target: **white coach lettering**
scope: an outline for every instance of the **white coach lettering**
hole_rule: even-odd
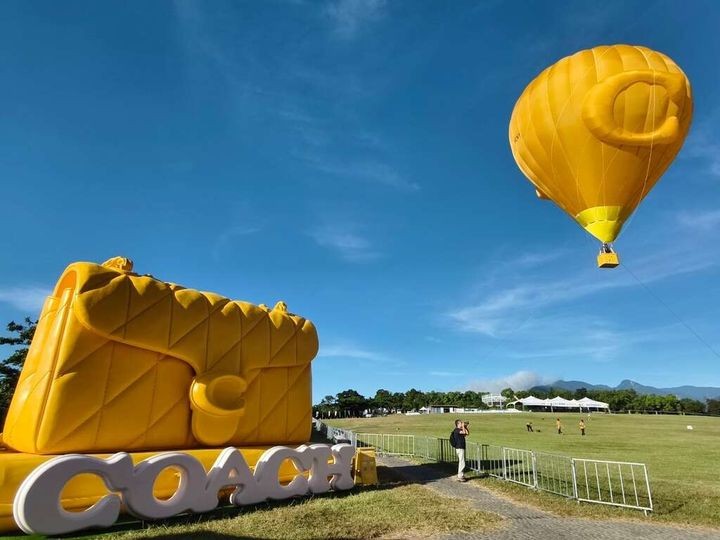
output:
[[[329,447],[323,444],[314,444],[309,447],[312,451],[313,462],[309,480],[310,488],[313,493],[324,493],[331,489],[338,490],[344,490],[351,489],[354,485],[354,480],[351,475],[352,461],[355,451],[353,447],[347,444],[340,444]],[[326,478],[333,476],[329,483]],[[329,461],[332,456],[333,464]]]
[[[201,463],[190,455],[181,453],[165,453],[150,458],[141,462],[135,467],[132,479],[125,483],[129,486],[122,490],[123,500],[126,504],[130,513],[144,519],[163,519],[188,510],[194,510],[195,503],[201,499],[205,487],[206,473]],[[167,500],[157,499],[153,493],[153,486],[159,474],[165,469],[170,467],[175,468],[180,472],[180,480],[176,492]]]
[[[52,535],[63,534],[91,527],[107,527],[116,521],[123,501],[130,513],[145,519],[162,519],[185,511],[202,512],[211,510],[218,505],[218,492],[224,487],[236,487],[230,498],[230,503],[238,506],[258,503],[268,499],[282,499],[309,493],[324,493],[330,489],[341,490],[352,488],[351,463],[355,448],[347,444],[333,445],[313,444],[295,449],[284,447],[273,447],[262,454],[252,474],[240,450],[228,447],[220,453],[210,471],[206,474],[203,465],[191,455],[178,452],[159,454],[141,462],[134,467],[128,453],[118,453],[106,459],[77,454],[57,457],[49,460],[34,470],[22,483],[14,499],[13,514],[18,525],[26,533]],[[87,473],[101,476],[109,491],[120,492],[121,496],[110,492],[85,511],[69,512],[61,507],[60,496],[64,485],[75,476]],[[180,482],[174,494],[167,500],[157,499],[153,492],[154,482],[163,470],[171,467],[180,470]],[[279,480],[280,468],[285,460],[291,460],[298,472],[289,484],[283,486]]]
[[[132,477],[133,465],[130,456],[126,453],[118,453],[104,460],[99,458],[76,454],[61,456],[48,461],[35,469],[22,483],[16,494],[13,505],[13,512],[16,523],[25,532],[29,534],[58,535],[90,527],[108,527],[118,519],[121,504],[120,496],[113,494],[108,494],[87,510],[80,512],[68,512],[61,507],[60,496],[63,488],[71,478],[79,474],[88,473],[100,476],[110,491],[124,485],[124,481]]]
[[[256,504],[266,499],[257,488],[256,481],[241,452],[233,448],[225,448],[217,458],[207,477],[207,481],[203,499],[203,510],[197,509],[195,511],[206,511],[215,508],[218,503],[218,492],[224,487],[236,487],[235,491],[230,495],[230,503],[237,506],[252,504]]]
[[[307,479],[302,473],[309,471],[312,465],[312,457],[305,451],[310,449],[305,446],[295,449],[280,446],[276,446],[266,451],[261,457],[255,467],[255,477],[259,488],[266,498],[277,499],[283,499],[307,494],[309,488]],[[279,483],[278,472],[281,465],[287,459],[291,460],[298,471],[298,473],[288,485],[284,486]]]

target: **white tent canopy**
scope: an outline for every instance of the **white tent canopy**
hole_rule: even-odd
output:
[[[533,396],[529,396],[518,400],[512,403],[515,404],[519,403],[526,407],[549,407],[553,409],[609,409],[609,404],[598,401],[585,397],[579,400],[574,399],[570,400],[557,396],[551,399],[540,399]]]
[[[585,397],[578,401],[583,407],[596,408],[605,408],[605,409],[609,408],[609,404],[604,402],[597,401],[587,397]]]

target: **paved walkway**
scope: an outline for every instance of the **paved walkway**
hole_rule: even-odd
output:
[[[420,483],[445,495],[464,499],[477,509],[498,514],[505,520],[503,529],[486,533],[462,533],[443,537],[449,540],[491,539],[498,540],[542,540],[546,539],[561,540],[595,539],[600,540],[627,540],[632,539],[661,540],[720,540],[720,531],[677,527],[649,523],[583,519],[558,516],[508,500],[477,484],[460,483],[431,466],[418,465],[396,457],[384,456],[378,458],[378,464],[390,467],[400,476],[413,483]]]

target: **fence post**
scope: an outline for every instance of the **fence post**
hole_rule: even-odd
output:
[[[643,470],[645,475],[646,487],[648,496],[649,506],[650,511],[653,511],[653,505],[651,493],[650,489],[648,473],[647,472],[647,468],[645,464],[643,464]],[[647,510],[644,510],[644,515],[648,516],[647,515]]]
[[[502,467],[503,479],[507,481],[507,477],[506,456],[506,448],[502,446]]]
[[[537,471],[536,462],[536,456],[534,451],[532,451],[531,454],[532,467],[533,477],[533,487],[534,489],[538,489]]]
[[[579,503],[578,490],[577,484],[576,463],[574,457],[571,461],[571,467],[573,487],[573,496],[575,500]]]

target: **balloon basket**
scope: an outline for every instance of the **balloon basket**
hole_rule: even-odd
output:
[[[602,252],[598,255],[597,260],[598,268],[615,268],[620,264],[618,254],[613,252],[609,253]]]

